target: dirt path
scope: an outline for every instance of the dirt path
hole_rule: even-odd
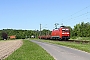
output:
[[[8,41],[0,41],[0,60],[5,59],[7,57],[13,52],[17,49],[23,44],[22,40],[10,40]]]

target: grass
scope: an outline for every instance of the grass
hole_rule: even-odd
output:
[[[65,46],[77,49],[88,52],[90,53],[90,43],[85,44],[79,43],[81,44],[78,44],[74,42],[70,42],[58,41],[46,40],[41,40],[39,41],[46,42],[56,44]]]
[[[51,56],[49,55],[51,54],[49,54],[42,48],[38,45],[34,43],[29,41],[30,40],[23,40],[23,45],[13,53],[11,55],[4,60],[53,60],[55,59]]]
[[[79,37],[76,39],[81,40],[90,40],[90,37]]]
[[[73,38],[72,36],[71,41],[72,39],[77,40],[89,40],[90,42],[90,37],[77,37]]]

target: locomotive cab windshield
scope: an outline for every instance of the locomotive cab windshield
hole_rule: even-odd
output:
[[[69,29],[65,28],[61,30],[63,31],[61,32],[69,32]]]
[[[67,28],[62,28],[62,39],[68,40],[70,37],[70,30]]]

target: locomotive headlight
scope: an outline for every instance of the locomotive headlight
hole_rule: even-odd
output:
[[[67,34],[69,34],[68,32]]]
[[[61,33],[64,34],[66,33]]]

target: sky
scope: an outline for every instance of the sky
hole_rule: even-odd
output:
[[[90,22],[90,0],[0,0],[0,29],[15,29],[30,30],[40,30],[40,23],[42,27],[41,27],[43,31],[43,29],[47,29],[51,30],[55,28],[55,25],[53,24],[57,23],[59,24],[58,26],[59,28],[62,24],[66,26],[71,26],[72,28],[77,24],[78,24],[82,22]]]

